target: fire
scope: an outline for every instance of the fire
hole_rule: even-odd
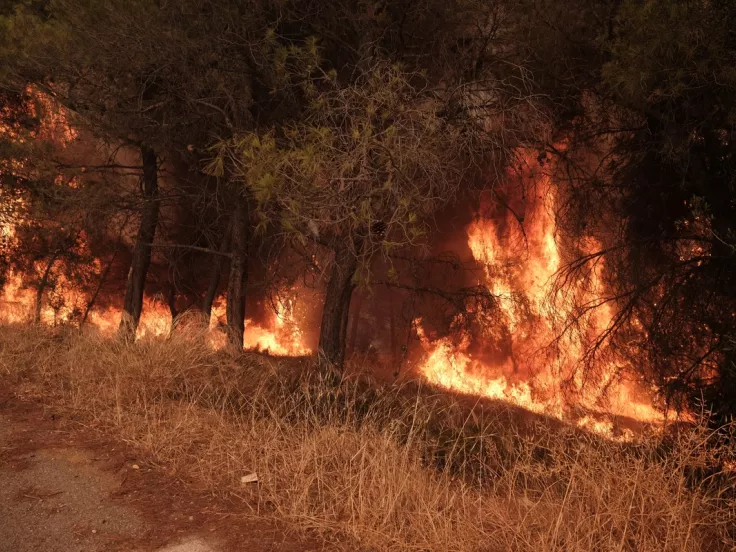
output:
[[[34,263],[31,269],[22,274],[12,269],[7,272],[0,293],[0,323],[30,323],[36,321],[44,325],[79,324],[83,322],[106,335],[114,335],[120,323],[121,309],[113,307],[91,307],[90,282],[99,282],[103,271],[102,262],[91,255],[86,238],[82,233],[68,252],[91,259],[84,268],[74,267],[58,254]],[[296,303],[300,290],[297,286],[279,290],[274,310],[266,320],[259,323],[246,320],[245,348],[278,356],[294,356],[311,354],[303,329],[303,305]],[[26,116],[39,119],[38,127],[25,134],[20,125],[13,122],[15,113],[7,106],[0,107],[0,136],[20,144],[30,140],[50,143],[61,153],[79,137],[67,112],[48,95],[30,87],[25,94],[26,100],[17,108]],[[31,222],[24,198],[12,196],[0,189],[0,253],[11,255],[18,249],[17,229],[24,223]],[[160,297],[146,295],[136,335],[137,339],[155,338],[169,335],[176,325],[166,302]],[[219,330],[225,317],[225,301],[221,300],[213,307],[208,338],[213,347],[222,347],[226,342],[225,335]],[[33,175],[27,160],[13,158],[0,161],[0,174]],[[76,177],[69,178],[59,174],[54,178],[55,185],[76,189],[80,184]]]
[[[413,324],[424,354],[418,370],[430,381],[447,389],[509,402],[541,414],[551,415],[599,433],[625,438],[630,436],[615,427],[615,417],[620,416],[655,424],[663,419],[648,395],[633,379],[622,377],[628,366],[613,358],[606,361],[592,378],[577,369],[588,344],[608,328],[617,313],[615,303],[605,303],[577,317],[583,330],[560,335],[560,325],[570,318],[577,306],[599,304],[605,292],[605,268],[602,262],[593,263],[588,274],[573,284],[567,294],[555,296],[553,282],[564,261],[556,231],[557,184],[543,171],[530,169],[522,176],[533,183],[530,195],[523,194],[500,215],[488,216],[480,211],[467,229],[467,245],[483,273],[479,284],[486,287],[495,300],[492,312],[479,313],[495,327],[483,329],[463,328],[459,319],[448,337],[428,335],[419,318]],[[121,313],[119,308],[105,307],[90,308],[90,283],[99,282],[103,271],[101,260],[92,257],[84,235],[80,235],[72,250],[77,257],[92,258],[83,270],[67,265],[65,258],[38,260],[25,275],[10,271],[0,294],[0,322],[37,322],[50,325],[85,323],[110,336],[117,331]],[[313,353],[304,330],[309,326],[311,309],[300,284],[280,288],[263,318],[246,320],[244,348],[277,356],[301,356]],[[62,149],[78,137],[62,110],[56,108],[46,96],[28,91],[33,100],[24,108],[34,116],[39,105],[44,114],[42,124],[29,139],[52,141]],[[177,327],[168,306],[162,298],[146,296],[137,339],[166,336]],[[4,206],[0,213],[0,244],[7,253],[16,250],[16,229],[26,216],[23,198],[2,197]],[[212,308],[207,339],[215,349],[225,346],[225,301],[221,298]],[[0,133],[22,142],[21,130],[2,122],[9,115],[0,110]],[[26,160],[11,160],[0,167],[0,172],[23,173]],[[582,247],[591,254],[602,245],[589,238]],[[59,177],[55,184],[75,188],[80,182]],[[526,167],[533,167],[535,155],[529,153]],[[549,343],[557,343],[550,355]],[[502,351],[496,341],[505,343]]]
[[[275,312],[271,311],[271,319],[267,329],[256,324],[250,320],[246,320],[246,333],[245,348],[254,350],[264,351],[276,356],[299,356],[308,355],[313,352],[305,343],[305,336],[296,317],[300,306],[297,300],[299,288],[291,288],[282,293],[277,302]]]
[[[415,320],[415,329],[424,352],[418,371],[430,382],[455,391],[509,402],[534,412],[546,414],[575,423],[580,427],[611,436],[615,434],[614,419],[624,417],[648,424],[659,424],[664,416],[654,405],[649,394],[630,377],[626,380],[627,366],[615,360],[608,360],[596,369],[596,375],[584,374],[579,367],[587,346],[608,328],[616,313],[614,303],[602,302],[604,295],[603,262],[594,263],[587,277],[573,283],[571,293],[555,295],[554,278],[563,264],[561,251],[556,236],[555,208],[557,187],[549,175],[533,169],[531,160],[524,176],[533,183],[533,196],[523,200],[524,217],[507,209],[501,215],[486,218],[479,212],[467,229],[468,245],[475,260],[483,269],[483,284],[495,298],[496,308],[487,318],[504,327],[510,340],[510,352],[494,351],[481,333],[458,327],[447,337],[428,338],[420,320]],[[582,331],[561,333],[561,325],[574,314],[575,304],[599,305],[578,316]],[[600,244],[583,239],[587,253],[599,250]],[[625,439],[632,437],[629,430],[617,432],[616,438]]]
[[[460,344],[455,344],[447,337],[432,341],[428,339],[421,324],[421,320],[415,321],[417,335],[428,354],[421,367],[423,375],[432,382],[444,387],[464,393],[515,403],[529,410],[540,413],[546,412],[551,405],[536,401],[532,395],[532,389],[527,382],[510,383],[504,375],[488,375],[485,365],[473,359],[471,355],[465,352],[469,345],[470,337],[464,336]]]
[[[269,312],[268,320],[259,324],[250,319],[246,319],[244,341],[244,348],[248,350],[262,352],[275,356],[302,356],[312,354],[312,349],[308,346],[300,314],[304,307],[298,300],[299,295],[302,290],[296,286],[282,289],[278,294],[274,309]],[[221,348],[226,342],[225,335],[218,329],[224,326],[226,308],[224,299],[220,299],[214,304],[209,324],[211,336],[210,341],[214,347]]]
[[[247,319],[246,324],[244,348],[277,356],[304,356],[312,353],[298,319],[300,306],[297,302],[298,288],[283,290],[275,312],[271,312],[268,320],[259,324]],[[62,275],[54,279],[54,288],[44,293],[39,323],[52,326],[77,322],[89,298],[70,283]],[[0,295],[0,323],[28,323],[33,322],[37,293],[32,284],[26,284],[23,275],[11,274]],[[146,296],[144,300],[143,311],[136,335],[137,339],[164,337],[170,334],[174,326],[168,307],[160,298]],[[120,308],[108,307],[90,310],[86,323],[105,335],[113,336],[118,329],[121,313]],[[225,316],[225,301],[220,299],[213,307],[207,339],[214,348],[222,348],[226,342],[225,335],[221,330]],[[56,306],[50,295],[63,297],[63,306]]]

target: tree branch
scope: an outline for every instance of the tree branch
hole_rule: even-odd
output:
[[[187,249],[204,253],[221,256],[229,258],[232,258],[232,254],[208,248],[190,245],[182,244],[152,244],[147,244],[151,247],[160,248],[172,248]]]

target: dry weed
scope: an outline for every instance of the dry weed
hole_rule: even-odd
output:
[[[513,413],[497,407],[467,405],[419,384],[385,389],[364,378],[319,373],[307,360],[301,366],[256,355],[233,356],[211,350],[203,337],[182,332],[166,340],[148,340],[130,346],[87,333],[20,327],[0,328],[0,373],[9,381],[44,394],[46,401],[68,408],[99,428],[119,434],[175,473],[193,478],[214,491],[237,494],[254,514],[279,517],[361,550],[428,551],[692,551],[733,549],[736,517],[733,478],[722,466],[735,464],[727,430],[708,432],[705,427],[683,428],[666,436],[650,436],[635,444],[612,443],[551,422],[519,425]],[[257,472],[259,484],[240,484],[241,476]]]

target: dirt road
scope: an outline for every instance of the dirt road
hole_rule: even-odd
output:
[[[244,505],[214,497],[187,482],[179,481],[165,474],[162,468],[147,463],[123,443],[104,438],[34,401],[20,400],[0,388],[0,552],[226,552],[235,551],[270,552],[302,552],[331,549],[272,523],[243,514]]]

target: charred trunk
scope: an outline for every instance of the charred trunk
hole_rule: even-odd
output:
[[[231,241],[233,229],[233,221],[231,220],[227,227],[220,246],[219,251],[222,255],[215,255],[212,264],[209,276],[208,288],[203,299],[201,308],[206,325],[209,324],[213,305],[219,286],[221,278],[223,266]]]
[[[358,293],[356,298],[352,316],[352,322],[350,327],[349,342],[348,341],[350,354],[353,355],[356,353],[358,345],[358,332],[360,324],[360,317],[364,300],[362,293]]]
[[[171,320],[171,331],[173,332],[178,322],[178,318],[179,312],[176,305],[176,287],[172,284],[169,288],[167,294],[167,304],[170,312]]]
[[[158,189],[158,167],[156,154],[152,149],[142,146],[141,151],[143,170],[143,192],[144,202],[141,215],[141,220],[128,276],[122,317],[119,328],[119,335],[126,340],[134,340],[142,311],[144,289],[151,258],[151,247],[157,226],[159,212]]]
[[[343,364],[345,357],[347,323],[352,295],[355,286],[353,278],[357,269],[357,253],[344,245],[336,250],[332,274],[326,292],[320,332],[319,348],[321,357],[329,364],[339,366]]]
[[[249,217],[248,206],[245,198],[239,198],[232,221],[232,229],[231,240],[232,250],[227,295],[227,317],[228,333],[230,344],[237,350],[242,350],[245,325],[245,306],[248,269]]]

